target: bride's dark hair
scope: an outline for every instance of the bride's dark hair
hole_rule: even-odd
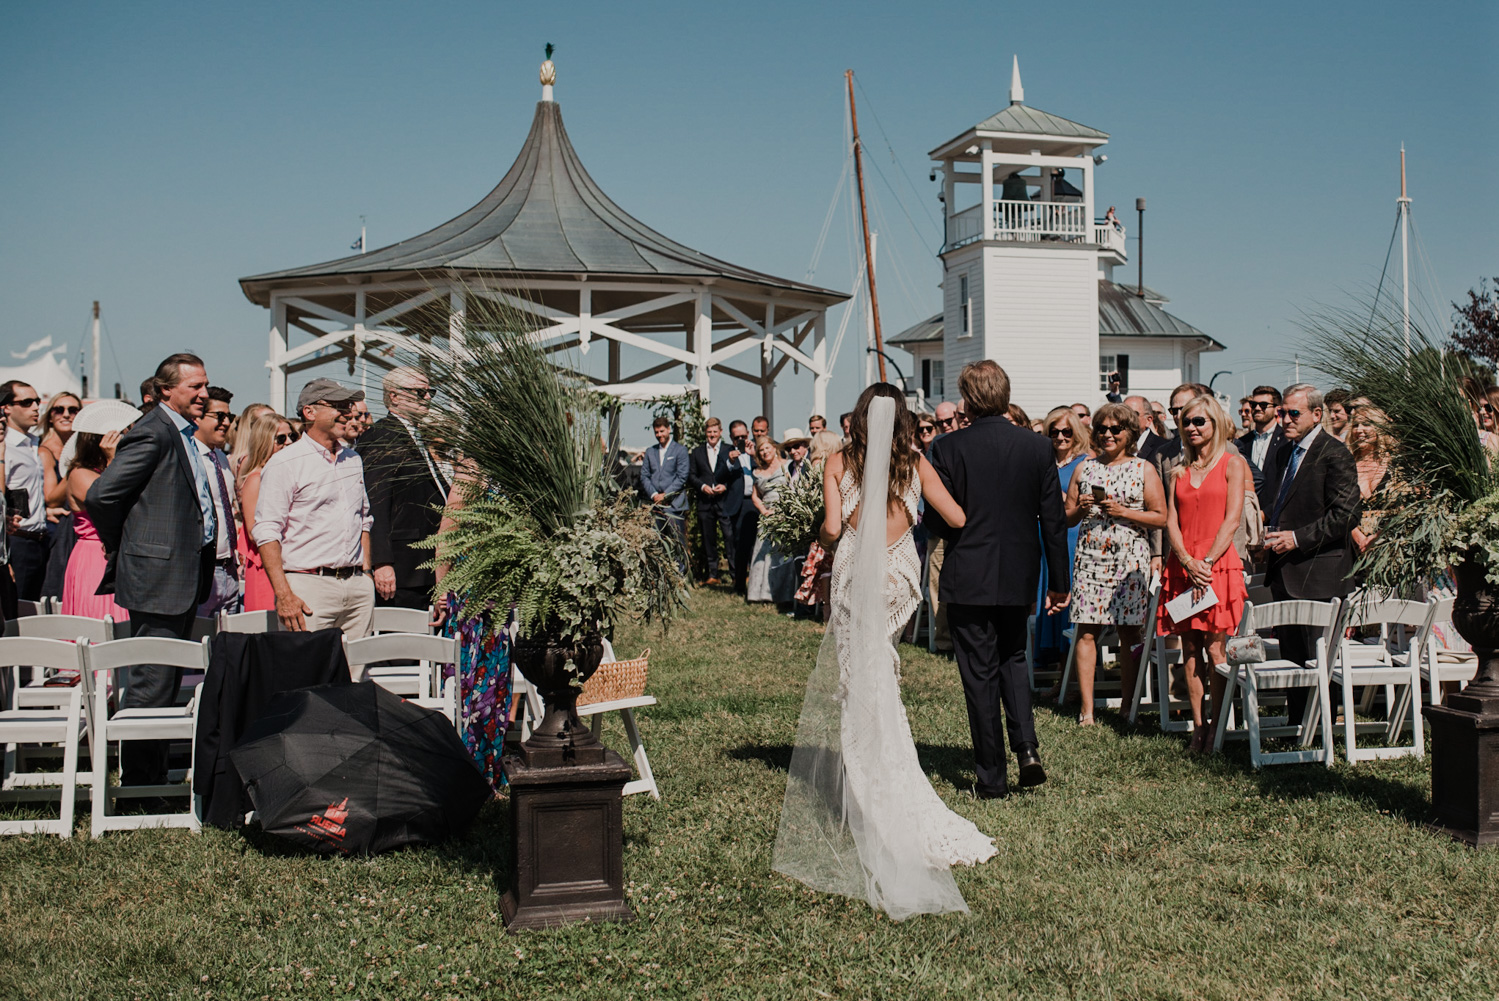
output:
[[[849,441],[842,451],[847,468],[851,470],[855,481],[862,483],[864,458],[868,440],[868,413],[871,400],[877,397],[891,398],[895,404],[895,411],[888,486],[888,497],[890,504],[899,501],[917,472],[917,464],[920,454],[913,447],[915,436],[915,419],[906,405],[904,394],[894,385],[887,383],[876,383],[863,390],[850,419]]]

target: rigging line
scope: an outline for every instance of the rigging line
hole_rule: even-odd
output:
[[[122,384],[126,381],[116,352],[108,321],[101,316],[101,328],[103,339],[108,346],[111,359],[114,364],[116,375]]]
[[[916,189],[904,164],[897,156],[888,135],[885,131],[872,101],[864,88],[860,79],[856,78],[855,85],[863,95],[868,106],[877,128],[885,142],[892,161],[901,171],[902,175],[918,201],[922,205],[929,222],[937,229],[941,228],[939,223],[933,214],[927,202]]]
[[[899,194],[885,176],[874,158],[870,158],[870,162],[878,176],[892,192],[901,208],[902,212],[918,239],[925,245],[925,239],[916,225]],[[940,247],[932,249],[934,257]]]
[[[914,292],[913,285],[900,259],[900,255],[895,253],[889,253],[886,258],[895,275],[897,283],[901,285],[905,299],[905,305],[913,313],[921,312],[916,308],[917,297]],[[874,212],[881,223],[889,222],[884,214],[882,205],[875,199],[872,203]]]
[[[1410,219],[1412,233],[1415,238],[1417,252],[1432,292],[1436,295],[1437,303],[1432,309],[1435,319],[1435,309],[1439,307],[1450,308],[1450,302],[1445,296],[1436,277],[1435,271],[1425,247],[1424,241],[1421,237],[1413,215]],[[1450,329],[1450,324],[1442,323],[1438,325]]]
[[[858,276],[850,298],[845,304],[845,310],[837,331],[829,357],[828,366],[829,371],[833,371],[850,320],[855,313],[854,305],[857,301],[865,279],[862,269]]]
[[[1371,333],[1373,321],[1377,311],[1380,294],[1388,268],[1396,236],[1398,235],[1400,222],[1400,210],[1397,206],[1396,219],[1387,249],[1386,257],[1371,305],[1371,313],[1366,325],[1365,333],[1366,339]]]
[[[822,255],[833,218],[844,185],[847,181],[851,159],[851,153],[845,157],[844,165],[831,200],[817,241],[813,253],[811,261],[805,275],[804,281],[811,281],[814,276]]]

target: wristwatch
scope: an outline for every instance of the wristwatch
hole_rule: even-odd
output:
[[[1214,558],[1205,558],[1202,562],[1211,569],[1215,560]]]

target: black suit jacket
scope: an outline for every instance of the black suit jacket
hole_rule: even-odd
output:
[[[1268,526],[1295,533],[1297,547],[1288,553],[1269,555],[1267,582],[1282,589],[1289,598],[1321,600],[1347,595],[1351,586],[1349,579],[1354,560],[1351,532],[1358,522],[1361,503],[1355,462],[1345,446],[1323,430],[1312,441],[1289,488],[1286,500],[1277,519],[1274,508],[1295,444],[1287,439],[1268,456],[1261,499]]]
[[[1173,436],[1164,437],[1157,434],[1152,430],[1147,430],[1141,433],[1141,439],[1137,444],[1136,453],[1137,457],[1154,463],[1154,455],[1163,448],[1174,442],[1179,446],[1179,439]]]
[[[744,486],[742,467],[737,459],[730,459],[729,454],[733,449],[732,442],[721,440],[717,462],[710,466],[706,443],[691,449],[689,465],[688,485],[695,500],[699,506],[706,504],[717,504],[721,513],[730,516],[737,515],[744,500],[743,492]],[[724,493],[710,498],[702,493],[702,486],[711,484],[724,484],[727,488]]]
[[[116,602],[127,610],[166,615],[181,614],[205,600],[212,583],[212,569],[205,574],[205,559],[210,569],[214,551],[203,543],[204,522],[195,478],[181,435],[164,407],[155,407],[121,438],[114,459],[89,489],[84,505],[98,532],[108,558],[97,594],[114,594]]]
[[[977,418],[969,427],[945,435],[932,445],[931,463],[967,517],[965,527],[953,530],[929,504],[922,523],[947,542],[937,599],[961,604],[1027,606],[1035,600],[1041,559],[1046,559],[1050,590],[1071,590],[1064,505],[1053,454],[1047,439],[1028,429],[1018,428],[1002,416]]]
[[[433,477],[432,471],[410,434],[395,416],[387,416],[376,423],[356,444],[362,460],[373,521],[370,536],[372,566],[391,565],[399,588],[431,590],[435,585],[435,570],[421,568],[421,564],[433,558],[433,551],[412,546],[438,532],[446,494]]]
[[[1264,492],[1265,478],[1265,469],[1254,462],[1253,456],[1254,432],[1247,432],[1235,439],[1234,444],[1249,465],[1253,473],[1255,489],[1259,497],[1262,509],[1268,516],[1274,499],[1273,495],[1267,500]],[[1277,423],[1272,433],[1266,453],[1266,467],[1270,464],[1286,440],[1282,427]]]

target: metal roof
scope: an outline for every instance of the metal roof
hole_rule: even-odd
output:
[[[1017,101],[973,127],[977,132],[1008,132],[1105,141],[1110,137],[1107,133],[1025,105]]]
[[[888,344],[899,346],[915,343],[941,340],[943,335],[943,314],[939,313],[934,316],[918,323],[902,331],[895,336],[886,340]]]
[[[390,246],[319,264],[241,278],[241,286],[250,300],[266,304],[270,287],[288,280],[389,272],[452,270],[476,272],[552,273],[726,279],[771,288],[811,294],[835,302],[849,298],[842,293],[780,278],[727,263],[670,240],[636,220],[608,198],[585,170],[564,129],[559,105],[546,99],[537,104],[532,127],[516,160],[496,187],[479,204],[433,229]]]
[[[1146,286],[1147,298],[1143,299],[1136,295],[1137,287],[1100,279],[1099,284],[1099,336],[1196,338],[1213,345],[1212,350],[1223,350],[1224,346],[1198,329],[1164,310],[1157,303],[1167,300]],[[943,314],[939,313],[910,327],[887,340],[888,344],[902,347],[926,342],[941,341],[944,329]]]

